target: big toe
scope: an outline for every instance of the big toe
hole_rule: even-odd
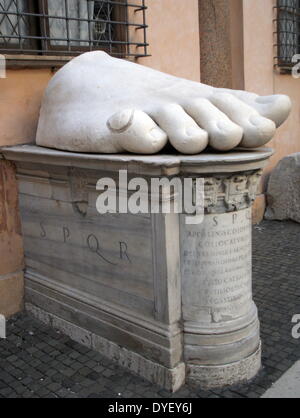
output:
[[[158,152],[167,144],[167,135],[154,121],[150,116],[141,110],[131,109],[127,109],[120,111],[111,116],[107,122],[107,126],[113,138],[120,150],[141,154],[153,154]]]

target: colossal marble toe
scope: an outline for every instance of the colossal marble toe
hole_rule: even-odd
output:
[[[260,115],[257,110],[242,101],[231,94],[221,92],[213,95],[210,100],[234,122],[242,128],[244,133],[243,138],[239,145],[248,148],[255,148],[264,145],[271,140],[275,133],[276,129],[275,122]]]
[[[226,114],[222,112],[208,100],[204,98],[199,98],[185,103],[185,108],[190,115],[194,118],[196,122],[208,132],[209,138],[209,145],[213,148],[219,151],[228,151],[238,146],[242,139],[243,135],[243,129],[228,118]]]
[[[176,150],[184,154],[196,154],[201,152],[208,146],[208,133],[199,127],[193,118],[187,114],[181,106],[177,104],[168,104],[152,111],[153,117],[162,129],[166,132],[171,143]]]
[[[271,96],[260,96],[255,100],[256,104],[255,106],[261,115],[267,118],[272,120],[276,124],[276,128],[282,125],[288,117],[290,113],[292,107],[292,103],[289,97],[285,95],[273,95]]]
[[[277,128],[282,125],[288,117],[291,111],[292,105],[290,98],[286,95],[278,95],[260,96],[256,94],[244,91],[222,90],[222,91],[233,94],[238,98],[243,101],[250,106],[258,111],[260,115],[265,117],[273,121],[276,125]]]
[[[113,140],[117,142],[120,151],[125,151],[142,154],[154,154],[160,151],[166,144],[168,139],[167,135],[145,112],[134,109],[126,109],[115,114],[108,119],[107,126],[111,133]]]

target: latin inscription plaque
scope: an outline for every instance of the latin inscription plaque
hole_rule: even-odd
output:
[[[206,215],[203,222],[198,225],[185,225],[183,220],[181,224],[181,265],[183,285],[183,311],[185,321],[214,322],[218,323],[240,317],[250,311],[252,300],[251,277],[251,208],[237,212],[215,215]]]

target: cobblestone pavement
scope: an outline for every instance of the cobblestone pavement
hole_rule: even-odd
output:
[[[174,395],[133,375],[97,353],[86,348],[24,314],[17,315],[8,322],[8,340],[0,340],[0,397],[23,398],[31,397],[52,398],[112,397],[117,398],[128,397],[147,398],[213,397],[259,397],[289,368],[300,358],[300,341],[291,338],[292,316],[300,313],[300,225],[290,222],[264,222],[258,227],[254,227],[254,297],[259,310],[263,344],[263,368],[259,375],[250,383],[225,389],[206,392],[186,385]]]

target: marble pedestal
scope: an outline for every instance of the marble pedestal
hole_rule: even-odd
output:
[[[234,152],[226,154],[202,154],[195,156],[169,155],[148,156],[75,154],[26,145],[2,149],[3,157],[16,163],[19,185],[19,196],[23,229],[26,266],[26,307],[38,318],[69,335],[74,339],[100,352],[143,377],[174,392],[186,381],[208,388],[232,384],[252,378],[259,370],[261,363],[259,323],[251,289],[251,208],[262,171],[272,153],[270,149]],[[119,170],[128,169],[128,176],[149,179],[155,177],[181,177],[204,178],[205,190],[205,219],[200,225],[187,225],[184,221],[185,215],[171,214],[99,214],[96,209],[96,200],[99,194],[95,186],[99,179],[105,177],[117,178]]]

